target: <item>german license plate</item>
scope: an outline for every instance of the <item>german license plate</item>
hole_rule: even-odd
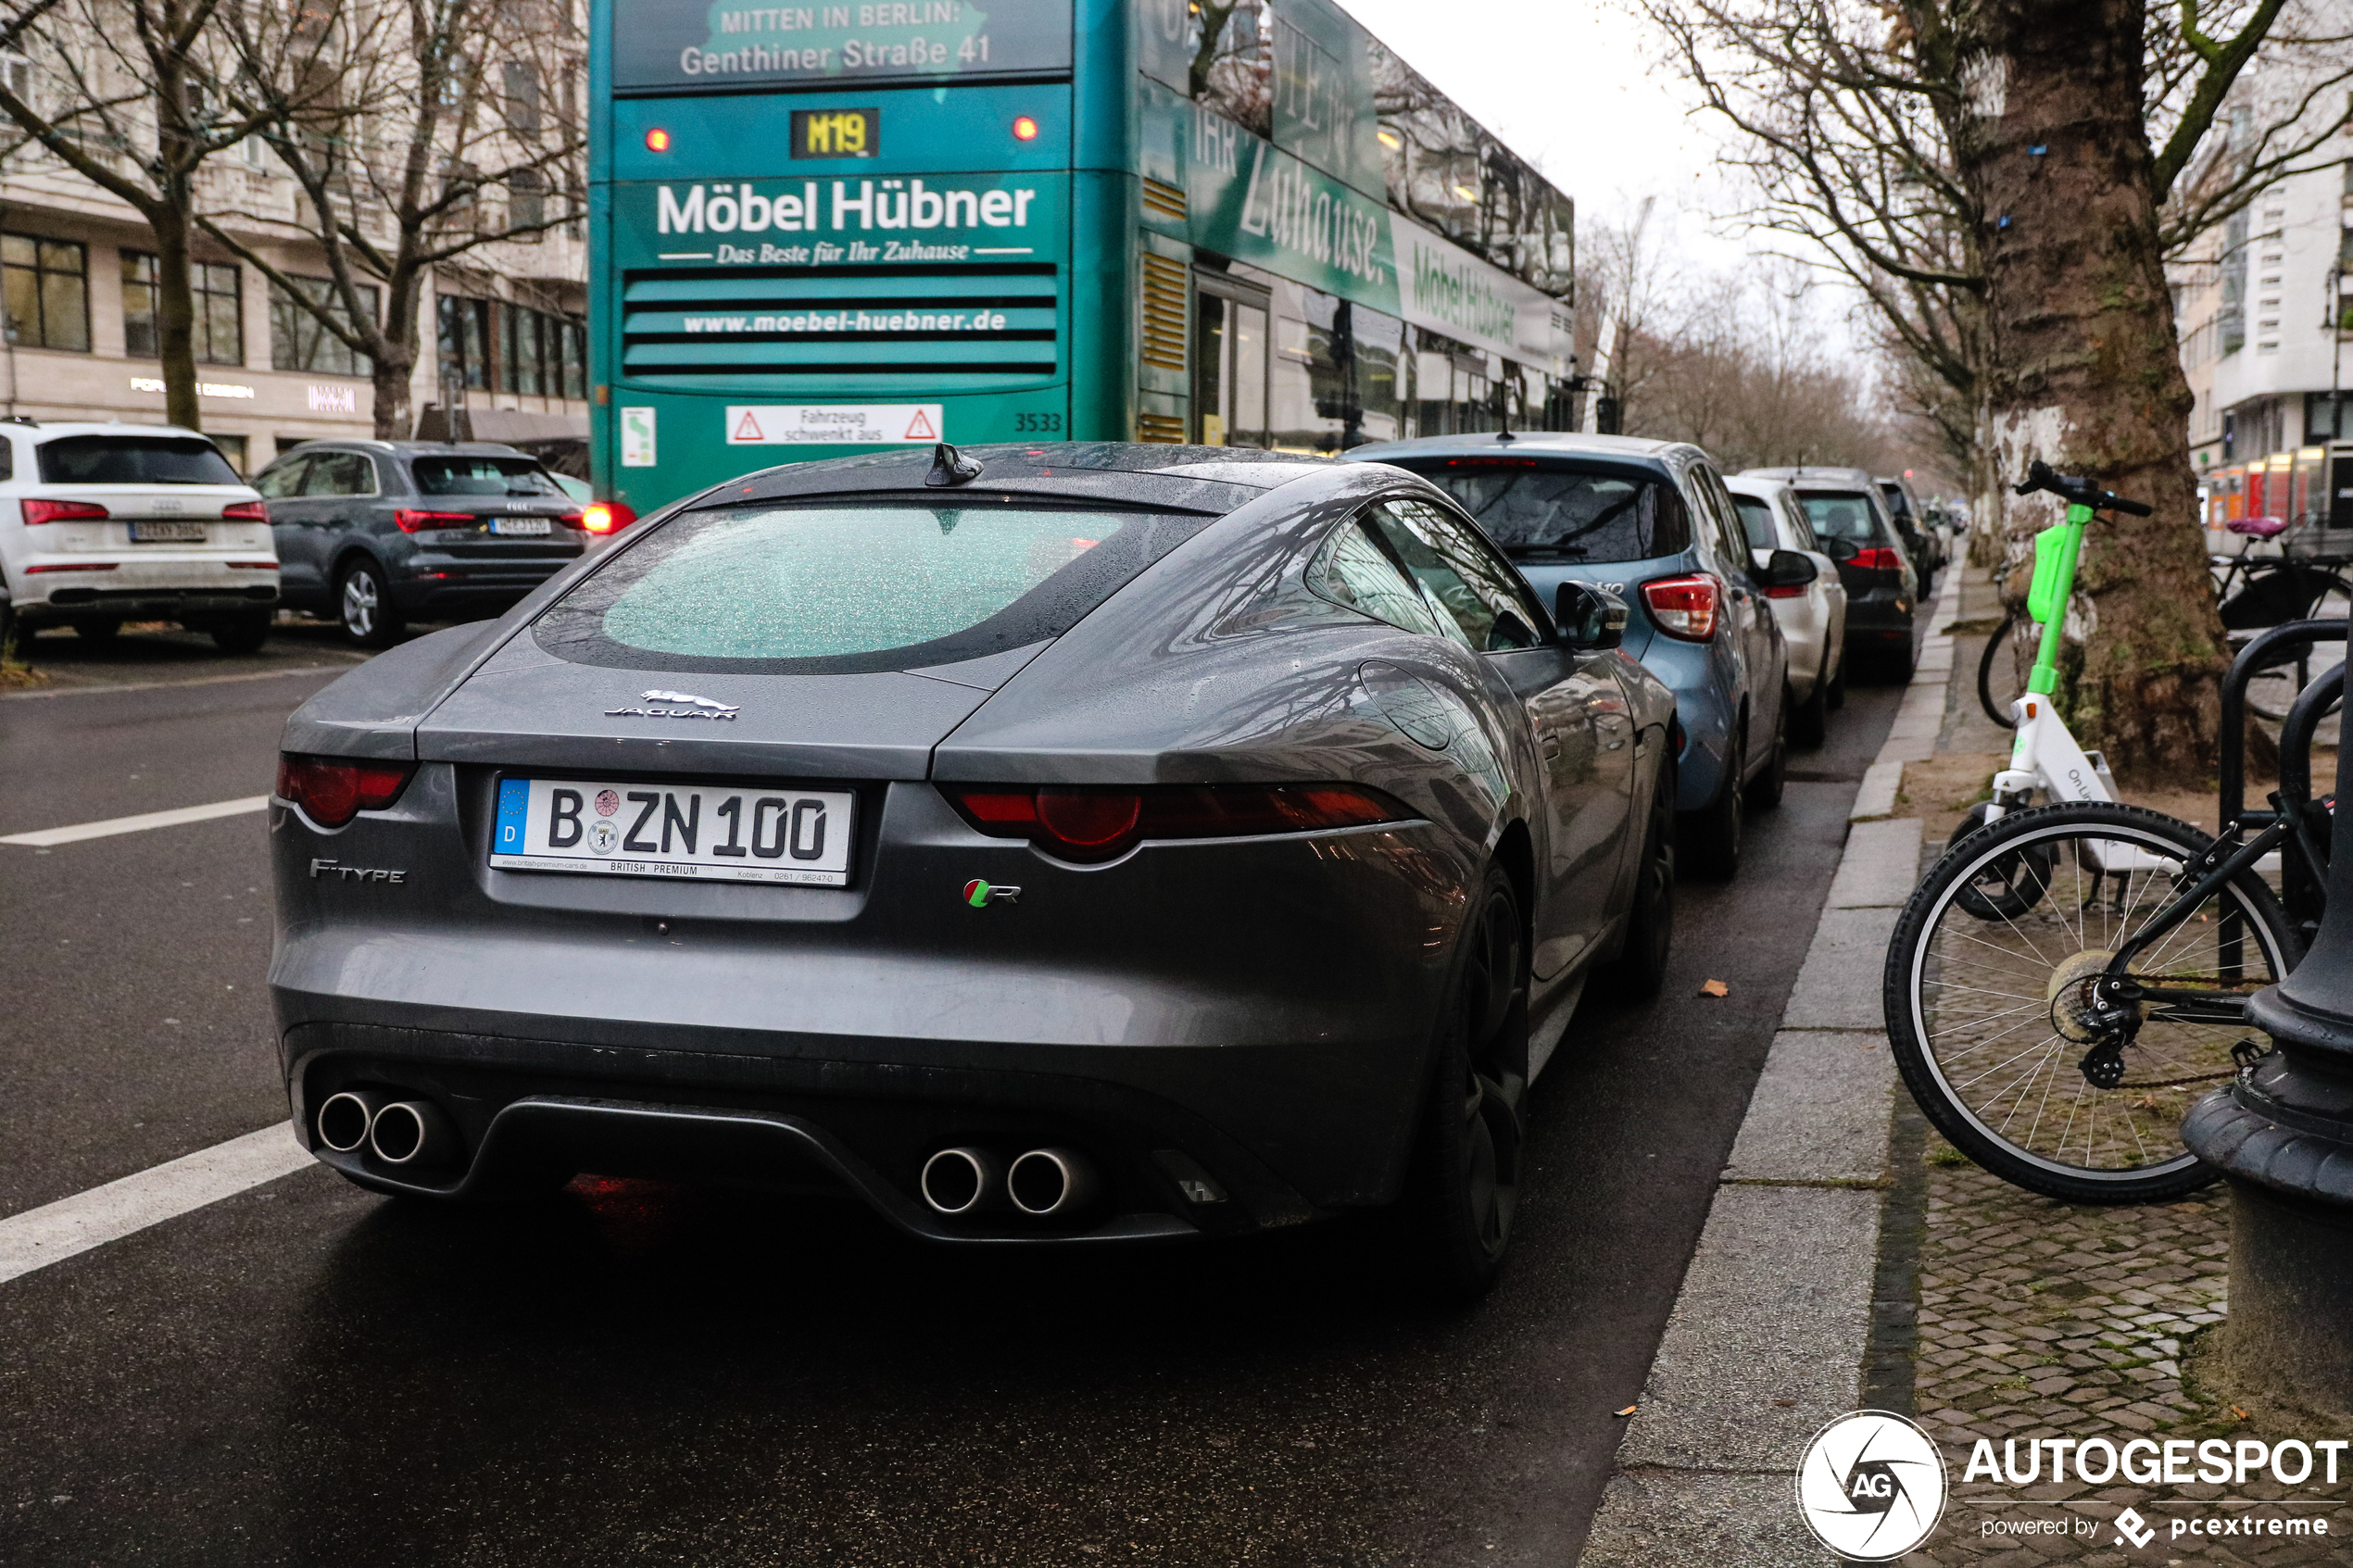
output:
[[[196,521],[157,520],[133,520],[129,524],[131,540],[135,543],[204,543],[208,537],[205,522]]]
[[[489,864],[498,869],[843,886],[849,880],[855,797],[849,793],[690,784],[604,783],[592,780],[506,778],[499,782]]]
[[[551,521],[546,517],[495,517],[490,524],[493,534],[514,536],[545,536],[551,532]]]

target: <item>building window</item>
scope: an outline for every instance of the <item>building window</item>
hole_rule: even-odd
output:
[[[86,352],[90,349],[85,246],[78,243],[11,234],[0,235],[0,271],[5,273],[6,329],[10,341],[19,345]]]
[[[208,433],[211,440],[241,478],[249,474],[249,438],[244,434]]]
[[[516,305],[497,305],[498,357],[495,384],[497,391],[522,395],[580,398],[585,396],[585,327],[563,317]]]
[[[301,299],[273,282],[270,292],[272,369],[364,377],[372,374],[372,358],[351,348],[330,332],[303,300],[327,307],[340,320],[349,316],[332,280],[296,276],[290,280]],[[372,285],[362,285],[359,292],[371,325],[378,307],[378,290]]]
[[[243,365],[241,269],[233,264],[191,262],[190,278],[194,307],[193,335],[195,358],[200,363]],[[157,358],[159,352],[157,316],[159,272],[156,256],[125,249],[120,254],[126,355],[136,358]]]
[[[539,169],[516,169],[509,178],[509,224],[510,228],[521,229],[546,223],[547,185],[547,177]],[[526,243],[536,243],[544,237],[544,228],[531,228],[530,232],[512,235],[515,240]]]
[[[444,295],[438,297],[439,351],[439,380],[442,386],[487,391],[489,387],[490,301]]]
[[[543,107],[540,79],[535,64],[528,61],[509,61],[503,67],[507,126],[519,136],[535,140],[542,132]]]

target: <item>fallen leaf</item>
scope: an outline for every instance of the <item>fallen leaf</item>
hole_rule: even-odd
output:
[[[1777,1399],[1772,1402],[1776,1407],[1782,1408],[1793,1407],[1797,1402],[1793,1399]]]
[[[1629,1417],[1635,1412],[1638,1407],[1631,1404],[1613,1413],[1618,1418],[1624,1418]]]
[[[2250,1411],[2233,1404],[2230,1409],[2234,1417],[2242,1422],[2251,1419]]]
[[[1703,983],[1699,989],[1700,995],[1715,997],[1723,997],[1729,995],[1729,986],[1720,980],[1710,979]]]

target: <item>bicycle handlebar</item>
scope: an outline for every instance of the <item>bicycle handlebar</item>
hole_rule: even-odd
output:
[[[2014,493],[2021,495],[2038,492],[2049,492],[2072,504],[2143,517],[2153,515],[2153,508],[2149,504],[2125,499],[2100,489],[2089,477],[2058,475],[2046,463],[2037,460],[2032,462],[2025,478],[2014,487]]]

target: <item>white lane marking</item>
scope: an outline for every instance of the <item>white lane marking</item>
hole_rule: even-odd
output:
[[[300,666],[280,670],[174,680],[139,682],[0,693],[0,702],[40,700],[86,696],[109,695],[182,687],[259,681],[293,675],[341,672],[366,660],[366,654],[337,655],[348,660],[346,664]]]
[[[53,1203],[0,1220],[0,1284],[293,1173],[316,1162],[297,1143],[288,1123],[280,1123]]]
[[[267,795],[1,836],[0,844],[45,847],[79,841],[260,811],[266,808],[270,798]]]

